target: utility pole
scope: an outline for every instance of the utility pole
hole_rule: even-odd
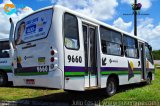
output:
[[[134,3],[132,4],[132,10],[133,10],[133,13],[132,14],[129,14],[129,15],[134,15],[134,35],[137,36],[137,15],[142,15],[140,13],[138,13],[140,10],[142,6],[142,4],[141,3],[137,3],[137,0],[134,0]],[[128,14],[127,14],[128,15]]]
[[[134,10],[134,35],[137,36],[137,12],[135,7]],[[134,1],[134,5],[136,8],[137,4],[137,0]]]

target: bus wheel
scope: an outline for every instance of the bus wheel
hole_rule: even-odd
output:
[[[150,74],[148,74],[146,82],[147,85],[150,85],[152,80],[152,78]]]
[[[5,86],[7,83],[7,77],[5,73],[1,72],[0,73],[0,87],[3,86]]]
[[[115,94],[117,90],[118,84],[117,85],[117,81],[118,80],[114,79],[114,77],[113,77],[109,78],[109,80],[107,82],[106,92],[108,96],[111,96]]]

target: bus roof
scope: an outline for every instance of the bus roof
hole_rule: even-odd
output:
[[[117,31],[121,33],[125,34],[129,36],[131,36],[135,38],[144,42],[148,42],[143,39],[139,37],[135,36],[132,34],[117,28],[110,25],[97,20],[93,18],[87,16],[83,14],[77,12],[65,7],[58,5],[53,5],[55,6],[50,6],[42,8],[38,10],[37,10],[34,12],[26,16],[21,19],[22,20],[27,17],[33,14],[43,10],[52,8],[61,9],[62,11],[71,13],[77,16],[87,20],[88,21],[90,21],[96,24],[98,24],[109,28]]]
[[[132,34],[122,30],[118,28],[112,26],[103,22],[97,20],[93,18],[89,17],[85,15],[72,10],[65,7],[58,5],[56,5],[53,7],[61,9],[67,12],[75,14],[75,15],[87,20],[100,25],[104,26],[117,31],[124,34],[131,36],[142,41],[147,42],[145,40],[139,37],[135,36]]]

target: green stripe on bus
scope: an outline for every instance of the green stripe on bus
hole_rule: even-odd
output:
[[[4,70],[6,72],[12,72],[12,67],[10,66],[0,66],[0,70]]]
[[[17,73],[14,75],[19,76],[26,76],[39,75],[47,75],[49,73],[47,72],[32,72],[30,73]]]
[[[65,72],[65,76],[80,76],[85,75],[85,72]]]
[[[128,74],[128,71],[104,71],[100,73],[103,75],[116,74],[120,75],[124,75]],[[84,76],[85,74],[85,72],[65,72],[65,76]],[[135,71],[132,73],[137,74],[141,74],[141,71]]]
[[[12,73],[11,72],[13,71],[10,69],[2,69],[6,72]]]
[[[141,74],[141,71],[133,71],[134,74]]]
[[[128,74],[128,71],[105,71],[101,72],[102,75],[106,75],[113,74],[123,75]],[[141,71],[133,71],[134,74],[141,74]]]

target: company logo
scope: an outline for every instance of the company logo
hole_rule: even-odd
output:
[[[5,4],[3,10],[4,8],[4,12],[8,15],[10,15],[16,12],[16,8],[14,4]]]
[[[24,58],[25,60],[30,59],[35,57],[33,56],[25,56]]]
[[[110,59],[109,62],[112,63],[113,62],[114,63],[118,63],[118,60],[114,60]]]
[[[13,4],[5,4],[3,8],[5,13],[8,15],[12,15],[12,14],[17,12],[18,11],[22,11],[20,10],[26,11],[30,9],[28,8],[26,8],[26,6],[22,4],[15,4],[17,5]]]

